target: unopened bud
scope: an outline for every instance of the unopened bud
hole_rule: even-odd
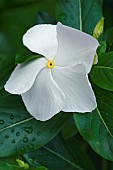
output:
[[[97,53],[95,53],[93,63],[93,65],[96,65],[98,62],[98,57]]]
[[[17,162],[20,167],[24,167],[24,161],[20,160],[21,159],[16,159]]]
[[[17,162],[20,167],[24,169],[29,169],[29,165],[23,161],[19,159],[16,159]]]
[[[24,163],[24,169],[29,169],[29,165],[26,163]]]
[[[94,29],[93,33],[93,37],[97,39],[99,38],[103,31],[104,25],[104,18],[102,17],[98,22]]]

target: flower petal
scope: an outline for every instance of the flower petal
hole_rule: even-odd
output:
[[[56,63],[56,65],[61,66],[67,66],[74,63],[75,64],[83,63],[86,67],[86,72],[88,73],[90,70],[91,69],[94,57],[94,55],[99,44],[97,40],[91,36],[78,30],[72,28],[67,26],[65,26],[60,23],[58,23],[57,28],[58,47],[58,51],[56,56],[54,59]]]
[[[79,64],[77,65],[66,67],[56,67],[53,69],[52,70],[52,74],[53,78],[58,85],[59,85],[60,89],[64,92],[65,96],[65,104],[63,108],[63,111],[68,112],[90,112],[96,108],[96,101],[95,96],[91,87],[90,83],[89,83],[87,75],[85,75],[86,70],[84,65],[83,64]]]
[[[42,58],[34,60],[32,62],[28,62],[21,64],[17,65],[17,66],[11,75],[9,79],[6,83],[5,88],[5,90],[12,94],[20,94],[24,93],[30,89],[34,82],[37,75],[40,71],[42,69],[46,66],[46,64],[47,60],[45,58]]]
[[[57,52],[57,44],[58,46],[57,40],[56,25],[52,25],[48,24],[47,25],[43,24],[41,25],[37,25],[31,28],[24,34],[23,38],[23,42],[25,46],[33,52],[39,53],[40,54],[44,56],[48,59],[50,60],[54,58]]]
[[[39,120],[44,121],[49,119],[62,110],[64,103],[64,99],[65,97],[63,93],[60,89],[58,85],[56,84],[51,75],[51,69],[46,68],[42,70],[37,77],[34,84],[31,89],[27,92],[23,94],[22,93],[22,98],[29,113],[34,117]]]

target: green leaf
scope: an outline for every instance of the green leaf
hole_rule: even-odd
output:
[[[83,137],[89,143],[93,150],[106,159],[111,160],[112,162],[113,158],[113,139],[107,130],[100,117],[97,111],[96,110],[91,113],[82,114],[78,113],[79,114],[74,114],[75,123],[80,133]]]
[[[0,157],[2,157],[12,155],[16,153],[25,153],[36,149],[41,147],[47,143],[55,137],[63,127],[64,126],[66,121],[70,118],[71,114],[61,113],[58,114],[48,121],[44,122],[38,121],[36,120],[32,117],[30,115],[26,110],[24,106],[20,97],[15,95],[9,95],[6,93],[1,93],[0,96]]]
[[[91,71],[90,76],[93,82],[100,87],[107,90],[112,91],[113,91],[113,52],[109,52],[104,54],[103,53],[100,57],[99,55],[99,61],[97,65],[94,65]]]
[[[65,125],[63,129],[62,130],[62,134],[64,139],[66,140],[72,137],[76,134],[77,134],[78,131],[75,125],[73,118],[71,117],[72,118],[68,120]]]
[[[57,0],[56,9],[56,15],[57,21],[59,21],[63,23],[65,25],[67,25],[77,29],[83,30],[85,32],[92,33],[94,29],[95,26],[99,20],[102,16],[102,0],[94,0],[96,1],[88,0],[61,0]]]
[[[108,29],[105,33],[104,38],[105,42],[106,40],[107,46],[107,51],[110,52],[108,51],[113,51],[113,37],[112,39],[113,32],[113,28]]]
[[[23,54],[25,55],[19,54],[17,54],[15,58],[15,63],[17,64],[21,64],[25,62],[31,61],[35,59],[37,59],[42,57],[44,57],[39,54],[34,54],[30,53],[28,54]]]
[[[1,162],[0,165],[0,170],[14,170],[14,167],[13,168],[12,164]],[[18,168],[15,169],[16,170]],[[19,167],[18,169],[20,169]]]
[[[94,91],[96,96],[98,106],[97,104],[97,111],[105,126],[107,130],[113,138],[113,110],[112,106],[113,98],[113,93],[107,91],[100,88],[96,86],[93,86]]]
[[[57,136],[57,137],[53,139],[50,143],[35,151],[24,155],[24,158],[30,163],[28,164],[36,165],[36,163],[40,163],[42,165],[46,166],[48,169],[53,170],[53,169],[56,170],[76,170],[93,170],[95,169],[93,164],[91,160],[83,150],[79,143],[73,138],[70,139],[65,141],[60,137]]]
[[[94,111],[91,113],[79,114],[81,113],[75,114],[74,115],[75,123],[81,134],[89,143],[94,150],[103,157],[109,160],[113,160],[113,109],[112,105],[113,99],[113,94],[110,92],[106,91],[94,86],[95,87],[93,87],[96,94],[97,103],[98,108]]]
[[[43,166],[39,166],[39,167],[35,169],[37,170],[49,170],[47,168]]]
[[[97,52],[99,56],[106,52],[107,46],[107,45],[105,41],[102,41],[101,40],[100,45],[97,50]]]
[[[37,19],[37,23],[40,24],[56,24],[56,21],[54,17],[50,15],[46,12],[38,12]]]

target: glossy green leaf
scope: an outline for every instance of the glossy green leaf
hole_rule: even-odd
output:
[[[38,121],[36,120],[32,117],[30,115],[26,110],[22,102],[20,97],[15,95],[9,95],[6,93],[1,93],[0,98],[0,157],[16,154],[14,153],[25,153],[36,149],[39,148],[47,143],[53,138],[55,137],[58,132],[62,129],[65,124],[66,121],[70,118],[71,114],[61,113],[58,114],[48,121],[44,122]]]
[[[94,0],[96,1],[88,0],[61,0],[57,0],[56,11],[56,15],[57,21],[59,21],[66,25],[73,27],[77,29],[83,30],[85,32],[92,33],[93,31],[95,26],[99,20],[102,16],[102,0]]]
[[[97,111],[96,110],[91,113],[81,114],[74,114],[74,117],[76,125],[80,133],[84,138],[89,143],[93,150],[106,159],[111,160],[112,162],[113,158],[113,139],[107,130],[100,117]]]
[[[98,105],[97,109],[91,113],[79,114],[81,113],[75,114],[74,115],[75,123],[81,134],[89,143],[94,150],[103,157],[110,160],[113,160],[113,109],[112,105],[113,99],[113,94],[110,92],[106,91],[94,86],[94,90],[96,94],[96,97]]]
[[[113,51],[113,37],[112,39],[113,32],[113,28],[108,29],[105,33],[104,38],[107,44],[107,51]]]
[[[21,55],[23,54],[17,54],[15,58],[15,63],[18,64],[22,64],[22,63],[31,61],[35,59],[37,59],[42,57],[44,57],[38,54],[28,53],[30,54]]]
[[[107,90],[112,91],[113,91],[113,52],[110,52],[103,54],[100,56],[99,57],[99,61],[97,65],[93,66],[92,70],[91,71],[90,76],[93,82],[100,87]]]
[[[40,164],[45,166],[50,170],[64,170],[62,169],[71,170],[93,170],[95,169],[93,164],[91,160],[87,155],[82,149],[80,145],[74,138],[72,138],[69,140],[63,140],[60,136],[60,139],[57,135],[57,137],[53,139],[50,143],[45,146],[44,146],[38,150],[24,155],[24,158],[30,163],[28,164],[33,164],[33,162],[36,166],[36,163],[40,163]]]
[[[99,56],[106,52],[107,46],[107,45],[105,41],[102,41],[101,40],[100,45],[97,50],[97,52]]]
[[[100,88],[96,86],[93,86],[94,91],[96,96],[97,102],[97,111],[105,126],[107,130],[111,135],[113,138],[113,106],[112,108],[113,102],[113,93],[107,91]]]

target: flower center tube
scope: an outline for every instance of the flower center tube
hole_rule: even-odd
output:
[[[55,66],[55,62],[52,60],[48,60],[47,65],[47,67],[51,69]]]

